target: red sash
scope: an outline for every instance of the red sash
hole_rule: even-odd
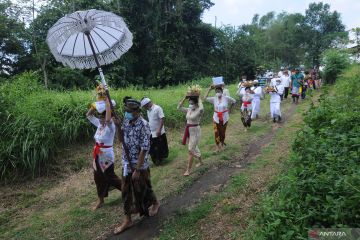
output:
[[[250,106],[251,104],[251,102],[245,102],[247,101],[243,102],[244,109],[245,108],[247,108],[249,104]]]
[[[113,146],[105,146],[104,143],[97,143],[97,141],[93,149],[93,157],[95,161],[97,155],[102,154],[101,148],[110,148]]]
[[[185,128],[185,129],[182,141],[182,145],[186,145],[186,142],[190,135],[189,130],[190,127],[195,127],[200,125],[197,124],[187,124]]]
[[[229,111],[227,110],[226,110],[222,112],[215,111],[215,114],[216,112],[220,122],[223,122],[223,113],[225,113]]]

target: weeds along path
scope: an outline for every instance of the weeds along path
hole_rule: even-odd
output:
[[[272,143],[272,141],[278,130],[280,128],[289,121],[291,121],[296,109],[296,105],[287,105],[286,110],[283,115],[283,122],[279,124],[273,124],[268,121],[272,126],[265,134],[254,139],[247,143],[245,149],[240,152],[236,152],[231,156],[229,156],[230,160],[222,164],[212,166],[195,180],[191,185],[187,187],[180,193],[161,200],[162,205],[157,216],[150,218],[144,218],[136,222],[132,228],[117,236],[113,236],[109,235],[107,239],[149,239],[159,234],[162,225],[166,219],[183,209],[195,204],[200,201],[207,193],[216,192],[229,181],[234,174],[237,174],[250,163],[254,161],[261,152],[262,149]],[[230,130],[227,134],[231,134]]]

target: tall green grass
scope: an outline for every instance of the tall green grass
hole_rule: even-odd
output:
[[[49,91],[45,91],[38,82],[38,76],[34,73],[25,73],[20,76],[2,85],[0,89],[3,109],[1,118],[0,159],[0,168],[1,178],[9,177],[12,173],[23,174],[31,173],[34,176],[43,172],[52,161],[55,153],[63,146],[90,135],[91,129],[84,117],[87,105],[91,101],[91,96],[75,92],[71,93],[61,93]]]
[[[43,89],[39,82],[39,76],[35,73],[29,72],[20,75],[0,86],[0,101],[1,105],[0,116],[1,123],[0,128],[0,178],[4,179],[15,175],[12,173],[38,175],[47,170],[49,164],[53,164],[54,156],[60,152],[62,148],[67,145],[91,139],[94,129],[85,117],[89,104],[95,100],[95,91],[76,91],[60,92]],[[139,99],[145,96],[149,97],[156,103],[163,107],[166,118],[166,127],[181,127],[185,122],[185,115],[176,109],[179,101],[183,98],[189,84],[169,87],[162,89],[153,88],[144,90],[133,87],[125,89],[110,89],[111,97],[117,102],[119,114],[121,114],[122,97],[129,96]],[[212,112],[210,104],[205,104],[204,122],[210,122]],[[204,90],[211,83],[211,78],[204,78],[193,82],[203,86]],[[235,84],[230,89],[235,93]]]

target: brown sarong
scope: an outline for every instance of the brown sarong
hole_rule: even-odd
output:
[[[94,180],[96,185],[98,197],[103,198],[107,197],[108,195],[109,187],[112,186],[116,188],[121,191],[121,179],[115,174],[114,169],[114,164],[110,165],[103,173],[98,162],[98,161],[97,157],[95,161],[96,162],[96,166],[97,170],[94,170]]]
[[[221,143],[223,145],[225,145],[224,140],[225,142],[225,137],[227,125],[227,121],[224,125],[222,121],[219,121],[219,123],[213,122],[213,126],[215,137],[215,141],[217,145]]]
[[[122,176],[122,196],[124,204],[124,211],[125,215],[130,215],[135,212],[139,212],[140,216],[146,215],[144,216],[149,216],[149,211],[148,209],[151,205],[156,203],[157,201],[156,197],[152,189],[150,178],[150,168],[145,170],[140,170],[139,179],[137,180],[132,180],[132,175],[130,172],[127,177]]]

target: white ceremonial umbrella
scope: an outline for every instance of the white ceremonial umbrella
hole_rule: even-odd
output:
[[[47,36],[46,41],[50,49],[56,60],[63,63],[63,65],[73,68],[81,69],[98,68],[102,84],[103,84],[110,99],[106,82],[101,66],[109,64],[117,60],[131,48],[133,37],[122,18],[112,13],[99,10],[92,9],[84,11],[78,11],[67,15],[58,20],[49,30]]]
[[[112,63],[118,59],[131,48],[133,37],[122,18],[112,13],[99,10],[92,9],[85,11],[78,11],[67,15],[60,19],[52,26],[48,32],[46,40],[49,47],[56,60],[71,68],[86,69],[97,67],[101,77],[101,81],[105,88],[107,97],[109,98],[112,110],[113,106],[101,66]],[[129,152],[123,140],[123,132],[120,130],[122,141],[128,161],[130,161]],[[117,118],[119,117],[115,114]]]

